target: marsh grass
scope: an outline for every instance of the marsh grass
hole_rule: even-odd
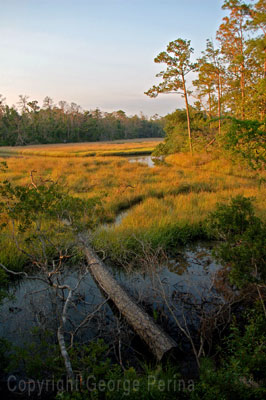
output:
[[[35,145],[20,147],[22,146],[14,147],[0,147],[0,155],[10,156],[14,155],[52,157],[58,158],[81,157],[89,157],[100,156],[104,157],[111,156],[128,156],[147,155],[153,152],[157,144],[163,140],[158,138],[148,140],[140,139],[133,143],[131,140],[117,143],[113,142],[101,142],[83,143],[69,144],[47,145]]]
[[[15,271],[22,271],[25,267],[27,264],[27,257],[21,252],[19,252],[15,244],[12,240],[9,235],[5,234],[5,233],[0,235],[0,259],[1,263],[5,265],[6,267]]]
[[[21,185],[30,185],[29,173],[33,170],[37,171],[34,175],[37,179],[49,179],[58,182],[67,187],[72,195],[85,199],[100,199],[102,204],[99,223],[114,222],[117,215],[128,208],[128,213],[121,221],[119,225],[111,224],[108,228],[99,226],[94,233],[93,243],[96,248],[105,250],[107,254],[116,259],[124,252],[132,251],[132,253],[140,251],[139,239],[150,242],[154,247],[160,246],[167,250],[174,251],[177,246],[199,238],[205,237],[203,222],[209,212],[213,210],[217,202],[229,202],[231,198],[239,194],[256,199],[254,203],[256,214],[264,220],[266,219],[265,197],[266,193],[265,185],[261,184],[257,173],[242,165],[238,165],[222,158],[221,154],[205,154],[191,158],[188,154],[170,155],[167,159],[167,165],[162,164],[151,168],[141,163],[130,163],[128,159],[117,156],[102,157],[98,156],[85,158],[81,157],[42,157],[25,155],[21,158],[12,157],[8,158],[8,171],[0,178],[12,180]],[[129,151],[144,147],[142,143],[131,143],[131,146],[127,143],[122,145]],[[70,153],[76,151],[80,144],[66,147]],[[101,149],[106,149],[106,145],[100,145]],[[265,177],[265,173],[261,173],[260,178]],[[58,148],[54,146],[53,151]]]

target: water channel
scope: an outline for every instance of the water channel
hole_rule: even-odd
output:
[[[166,259],[161,265],[151,266],[150,270],[127,271],[112,265],[108,265],[116,278],[121,284],[137,301],[146,306],[156,315],[158,310],[170,315],[169,304],[175,309],[177,316],[185,307],[180,308],[180,295],[189,296],[191,301],[199,303],[202,298],[211,300],[212,295],[215,296],[213,285],[214,276],[220,267],[211,257],[211,245],[204,243],[197,243],[180,251],[176,259]],[[53,298],[53,293],[42,281],[22,279],[9,285],[9,291],[10,299],[5,299],[0,309],[0,336],[6,338],[14,344],[20,345],[32,339],[30,331],[33,327],[42,327],[52,328],[55,324],[57,308],[55,304],[59,301]],[[73,298],[73,304],[69,311],[70,320],[72,325],[79,325],[86,315],[93,313],[102,304],[101,308],[79,333],[79,340],[86,341],[102,335],[108,337],[113,328],[115,318],[112,308],[89,273],[82,281],[78,291]],[[64,275],[63,279],[65,283],[74,287],[80,275],[80,271],[76,269],[69,269]]]

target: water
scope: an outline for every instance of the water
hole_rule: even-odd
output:
[[[102,224],[100,228],[109,229],[111,229],[115,227],[120,225],[123,219],[127,216],[130,211],[130,209],[127,209],[121,212],[116,216],[114,221],[113,222],[109,222]]]
[[[212,290],[214,276],[220,267],[210,256],[211,249],[209,245],[203,243],[199,243],[192,247],[184,249],[176,259],[166,260],[159,265],[151,265],[149,269],[143,269],[139,271],[127,271],[114,267],[110,267],[115,277],[125,289],[139,302],[150,307],[153,311],[164,310],[164,313],[170,315],[170,307],[175,310],[176,317],[181,317],[182,311],[188,312],[188,307],[183,303],[184,298],[197,304],[209,297],[209,304],[216,292]],[[53,297],[53,291],[43,283],[39,281],[24,279],[10,285],[9,293],[14,299],[6,299],[0,309],[0,336],[4,337],[14,344],[22,345],[33,340],[30,331],[33,327],[39,327],[39,329],[52,328],[58,324],[58,318],[57,314],[61,309],[63,303]],[[74,330],[73,325],[78,326],[90,314],[94,314],[78,332],[78,340],[83,342],[100,336],[112,341],[116,320],[113,310],[89,273],[82,281],[78,291],[73,297],[73,303],[69,309],[69,317],[71,321],[66,328],[70,332]],[[73,288],[79,279],[79,272],[76,268],[63,275],[62,280]]]
[[[129,157],[128,159],[130,163],[136,163],[136,162],[145,164],[149,166],[149,167],[153,167],[157,165],[159,165],[163,163],[163,157],[145,156],[135,156],[133,157]]]
[[[158,266],[151,267],[148,269],[127,274],[116,269],[113,273],[129,293],[142,302],[150,305],[154,309],[165,309],[166,314],[170,314],[170,307],[175,310],[176,315],[180,315],[181,311],[185,309],[188,310],[184,303],[184,301],[191,305],[193,303],[195,307],[206,301],[206,307],[210,307],[211,302],[214,306],[217,301],[217,292],[215,288],[215,279],[216,273],[220,270],[221,265],[214,261],[211,255],[212,246],[206,243],[199,243],[182,250],[177,258],[167,259]]]
[[[19,345],[23,345],[32,341],[33,336],[30,332],[33,327],[38,327],[41,331],[45,329],[54,329],[58,324],[58,314],[61,313],[63,303],[59,297],[63,293],[59,291],[55,297],[55,292],[46,284],[38,280],[29,280],[25,278],[10,285],[9,290],[10,299],[5,299],[0,309],[0,336],[4,337],[14,344]],[[96,308],[103,303],[102,310],[106,319],[112,317],[112,312],[105,298],[90,274],[84,277],[79,287],[79,290],[74,293],[72,299],[72,303],[69,309],[69,316],[71,321],[66,330],[72,331],[72,324],[78,326],[88,314],[94,313]],[[73,269],[62,275],[61,282],[70,286],[75,287],[80,277],[80,271]],[[88,324],[79,333],[79,339],[82,340],[85,335],[86,340],[92,339],[98,335],[98,327],[94,320],[88,330]]]
[[[121,212],[116,216],[115,221],[111,224],[112,228],[114,226],[119,226],[124,218],[127,216],[130,211],[128,208],[127,210],[125,210]]]
[[[25,156],[21,155],[14,153],[1,153],[0,151],[0,158],[25,158],[23,157]]]

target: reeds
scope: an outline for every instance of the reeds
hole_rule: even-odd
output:
[[[265,185],[260,185],[257,173],[240,165],[235,165],[218,154],[210,154],[192,157],[185,154],[180,154],[167,157],[167,165],[162,165],[151,168],[141,163],[130,163],[125,157],[105,157],[99,156],[85,158],[81,157],[42,157],[25,155],[21,158],[10,157],[6,160],[9,167],[7,172],[1,178],[8,179],[22,185],[30,184],[29,174],[32,170],[37,171],[33,174],[37,182],[40,179],[48,179],[59,182],[67,187],[72,195],[86,199],[96,198],[101,199],[103,209],[98,222],[113,222],[118,214],[124,210],[129,209],[128,214],[124,217],[119,225],[111,225],[107,228],[99,226],[94,235],[94,245],[99,249],[104,249],[115,258],[121,253],[122,248],[138,251],[137,239],[149,241],[154,246],[161,246],[167,249],[173,249],[180,243],[185,243],[200,237],[204,237],[202,223],[210,211],[214,209],[216,202],[227,201],[238,194],[256,198],[254,205],[257,215],[265,220],[266,216],[265,198],[266,194]],[[144,143],[126,143],[127,151],[141,147]],[[69,152],[78,151],[74,144],[73,148],[69,147]],[[107,145],[98,145],[103,148]]]

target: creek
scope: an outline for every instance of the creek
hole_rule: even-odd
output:
[[[156,157],[150,155],[148,156],[143,156],[139,155],[141,156],[137,156],[131,157],[133,156],[126,157],[130,163],[140,163],[148,165],[148,167],[152,167],[151,168],[157,165],[164,163],[163,158],[162,156]]]
[[[167,259],[159,265],[153,266],[148,270],[135,270],[127,271],[110,264],[109,267],[116,278],[125,289],[158,320],[160,315],[167,316],[170,325],[174,323],[169,306],[176,310],[176,315],[180,317],[183,311],[189,312],[189,307],[180,300],[182,296],[188,300],[188,304],[192,302],[198,304],[203,300],[209,299],[207,304],[211,305],[211,298],[216,295],[213,286],[214,276],[221,266],[211,258],[211,244],[201,242],[181,249],[176,259]],[[42,282],[33,280],[22,279],[9,285],[9,298],[4,300],[0,310],[0,336],[5,338],[14,344],[21,346],[26,342],[31,343],[34,335],[30,332],[34,327],[45,328],[52,328],[55,324],[57,308],[55,305],[58,300],[54,299],[52,291]],[[102,304],[101,310],[95,314],[84,328],[79,330],[79,340],[84,342],[100,336],[108,338],[113,331],[116,318],[114,311],[89,273],[82,281],[78,292],[74,295],[73,304],[69,310],[69,315],[71,322],[68,327],[70,331],[72,324],[78,325],[86,315],[95,311]],[[64,282],[74,287],[79,277],[80,270],[71,268],[64,275]]]
[[[211,253],[214,244],[207,242],[198,242],[178,249],[176,258],[166,257],[152,265],[135,269],[124,269],[107,261],[107,266],[121,285],[175,340],[178,333],[176,318],[180,321],[181,326],[187,323],[197,328],[199,322],[198,309],[202,306],[210,310],[217,305],[217,292],[215,288],[215,276],[221,267],[213,258]],[[30,280],[23,278],[10,283],[8,291],[9,296],[3,300],[0,310],[0,337],[5,338],[13,344],[22,347],[40,339],[40,333],[48,329],[54,332],[54,327],[58,325],[58,313],[63,303],[46,284],[39,280]],[[86,324],[82,325],[76,335],[76,340],[81,344],[97,338],[102,338],[108,343],[115,342],[120,331],[118,326],[119,314],[106,298],[91,276],[87,274],[82,280],[78,291],[74,294],[68,314],[69,318],[66,327],[66,337],[68,341],[75,326],[79,326],[83,320],[87,318]],[[62,281],[74,288],[82,273],[81,267],[72,267],[63,272]],[[120,224],[123,219],[132,210],[128,209],[119,214],[113,224],[106,224],[104,228],[109,229]],[[151,156],[138,158],[144,160],[151,167]],[[131,329],[124,325],[126,331]],[[134,159],[128,161],[136,162],[136,157]]]

